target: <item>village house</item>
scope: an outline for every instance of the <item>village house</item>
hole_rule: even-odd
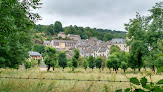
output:
[[[58,37],[66,38],[67,37],[65,33],[64,32],[60,32],[57,34],[57,38]]]
[[[121,51],[129,52],[129,45],[128,47],[124,39],[120,38],[115,38],[110,41],[110,45],[108,45],[109,50],[113,44],[114,45],[115,45],[119,47]]]
[[[72,40],[52,40],[51,42],[51,46],[57,49],[60,48],[58,49],[65,50],[69,50],[70,48],[75,47],[76,42]]]
[[[101,47],[96,51],[94,53],[95,55],[93,56],[98,57],[103,57],[108,58],[109,54],[109,49],[107,47],[103,46]]]
[[[72,40],[81,40],[81,37],[79,35],[69,34],[68,33],[67,38],[68,38]]]
[[[51,44],[51,42],[49,41],[44,41],[43,45],[48,46],[52,45]]]
[[[99,40],[95,37],[91,37],[88,39],[88,43],[91,45],[97,45],[97,41]]]
[[[30,62],[33,57],[35,61],[36,59],[36,62],[39,58],[42,62],[43,60],[43,59],[42,55],[38,52],[32,51],[30,51],[28,52],[30,57],[29,60],[30,60]]]

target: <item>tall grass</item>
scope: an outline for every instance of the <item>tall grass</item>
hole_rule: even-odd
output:
[[[130,83],[126,83],[122,82],[121,83],[115,82],[111,82],[99,81],[101,82],[94,81],[96,82],[90,81],[65,81],[57,80],[59,81],[53,80],[45,80],[39,79],[35,80],[31,79],[3,79],[1,78],[0,81],[0,91],[9,92],[32,92],[30,91],[39,92],[102,92],[113,92],[117,89],[123,88],[121,89],[124,89],[130,87]],[[127,78],[136,77],[140,78],[142,77],[149,73],[151,71],[143,71],[140,73],[135,73],[137,74],[132,73],[131,69],[128,69],[125,75],[123,72],[123,70],[118,70],[120,71],[116,74],[115,72],[111,72],[107,69],[102,70],[94,69],[92,72],[92,69],[87,69],[87,71],[86,71],[82,68],[75,69],[75,71],[73,72],[68,68],[66,68],[64,72],[63,72],[61,68],[56,68],[55,71],[49,72],[41,72],[39,68],[40,67],[36,67],[28,70],[22,70],[4,69],[0,69],[0,77],[7,77],[6,76],[10,77],[14,77],[37,78],[47,78],[66,79],[71,79],[90,80],[103,80],[122,81],[126,81],[130,80]],[[163,78],[162,74],[160,75],[153,74],[152,79],[153,82]],[[147,77],[148,79],[150,78],[148,77]]]

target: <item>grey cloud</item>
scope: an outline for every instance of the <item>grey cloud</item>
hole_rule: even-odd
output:
[[[160,2],[162,0],[43,0],[43,3],[42,8],[36,11],[37,12],[43,17],[43,20],[38,23],[45,24],[49,24],[54,23],[54,20],[60,20],[65,26],[73,24],[85,26],[88,26],[100,28],[106,28],[124,30],[123,24],[127,22],[128,22],[129,19],[134,17],[136,13],[137,12],[138,12],[142,15],[146,14],[148,9],[151,9],[153,5],[154,6],[156,2]],[[55,18],[50,20],[52,21],[46,21],[51,19],[48,18]]]

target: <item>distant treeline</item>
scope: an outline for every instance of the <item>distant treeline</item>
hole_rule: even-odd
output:
[[[45,34],[50,36],[55,35],[57,35],[57,33],[62,32],[64,32],[66,34],[72,34],[81,35],[79,36],[83,39],[87,39],[91,37],[96,37],[100,40],[107,41],[112,39],[113,38],[125,38],[126,32],[122,31],[111,30],[107,29],[99,29],[87,27],[79,27],[75,25],[74,26],[70,25],[71,26],[65,27],[63,29],[61,22],[57,21],[53,24],[49,25],[35,25],[33,29],[33,32],[36,33],[45,33]]]

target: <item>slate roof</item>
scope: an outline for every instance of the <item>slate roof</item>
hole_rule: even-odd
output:
[[[32,51],[30,51],[28,52],[30,56],[40,56],[42,55],[38,52]]]
[[[106,47],[101,47],[98,52],[104,52],[108,49]]]
[[[110,43],[115,44],[120,44],[125,43],[125,40],[121,38],[115,38],[111,40]]]

